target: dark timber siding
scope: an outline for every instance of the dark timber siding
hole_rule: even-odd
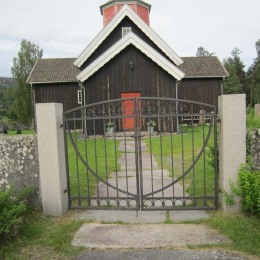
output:
[[[77,92],[80,88],[78,84],[79,83],[54,83],[52,84],[43,84],[35,85],[33,86],[35,97],[35,103],[62,103],[64,107],[64,111],[66,111],[75,108],[79,106],[77,102]]]
[[[86,92],[86,103],[89,104],[100,101],[120,98],[122,92],[141,92],[141,97],[164,97],[175,98],[175,79],[155,63],[144,55],[141,51],[130,45],[98,71],[85,82]],[[131,60],[134,66],[131,71],[129,64]]]
[[[136,34],[137,36],[143,40],[158,52],[171,62],[172,62],[161,50],[156,44],[152,41],[127,17],[121,21],[121,22],[114,30],[94,52],[82,66],[81,69],[82,70],[88,65],[95,60],[114,44],[119,40],[122,38],[122,27],[130,27],[132,28],[132,32]]]
[[[218,106],[218,96],[221,95],[221,85],[223,80],[220,78],[202,79],[196,78],[192,78],[194,79],[183,79],[179,87],[179,98],[206,103],[212,105]]]

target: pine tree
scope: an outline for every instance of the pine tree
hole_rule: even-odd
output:
[[[196,53],[196,57],[210,56],[214,56],[216,54],[211,52],[210,52],[205,49],[205,48],[201,46],[199,47],[198,48]]]
[[[253,106],[254,106],[254,104],[260,103],[260,39],[256,42],[255,46],[256,46],[257,57],[249,68],[247,72],[248,84],[249,82],[250,90],[250,105]]]
[[[235,48],[236,49],[233,49],[231,53],[231,57],[230,57],[225,60],[224,61],[224,65],[229,74],[229,78],[225,80],[225,84],[224,93],[227,94],[248,93],[249,89],[247,88],[246,79],[245,65],[244,64],[241,60],[240,55],[241,53],[239,49]]]

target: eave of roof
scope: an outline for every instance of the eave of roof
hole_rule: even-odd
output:
[[[74,65],[80,68],[83,64],[98,47],[116,27],[126,16],[134,22],[139,28],[141,30],[172,60],[173,64],[174,63],[178,66],[184,62],[165,42],[140,18],[129,6],[125,5],[118,13],[110,22],[94,39],[84,50],[78,57],[75,61]]]
[[[77,77],[78,80],[82,82],[86,81],[86,80],[118,54],[124,49],[131,44],[133,45],[143,53],[151,59],[171,75],[178,80],[181,80],[185,74],[181,70],[155,50],[149,45],[133,33],[131,32],[126,35],[126,36],[122,38],[115,44],[111,47],[97,59],[94,61],[80,73]]]

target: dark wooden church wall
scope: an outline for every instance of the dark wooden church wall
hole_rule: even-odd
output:
[[[35,103],[51,103],[53,102],[58,103],[62,103],[64,111],[66,111],[75,108],[79,106],[77,98],[77,90],[81,90],[77,82],[74,83],[60,83],[46,84],[42,84],[34,85],[33,87],[35,95]]]
[[[86,104],[90,104],[106,100],[121,99],[121,93],[130,92],[140,92],[140,97],[156,97],[175,98],[175,85],[176,79],[174,78],[160,67],[154,62],[140,51],[133,46],[130,45],[98,71],[85,82],[86,94]],[[122,126],[118,119],[116,128],[122,131]],[[95,127],[96,131],[103,129],[102,125],[97,124]],[[88,128],[88,133],[94,132],[90,123],[90,128]],[[130,61],[133,65],[133,69],[130,68]],[[143,124],[144,130],[145,128],[145,124]]]
[[[178,91],[178,98],[201,102],[216,106],[217,108],[218,104],[218,96],[221,95],[221,89],[222,79],[220,78],[212,78],[208,79],[204,78],[198,78],[186,79],[184,78],[179,86]],[[198,107],[195,109],[203,109],[202,107]]]
[[[152,41],[127,17],[125,17],[114,30],[94,52],[83,65],[81,69],[83,70],[85,68],[91,63],[95,60],[114,44],[119,40],[122,38],[122,27],[130,27],[132,28],[132,32],[134,33],[152,47],[158,52],[171,62],[172,62],[167,56],[164,52],[162,52],[160,48]]]
[[[86,103],[89,104],[105,100],[121,98],[121,92],[141,92],[141,97],[164,97],[175,98],[175,79],[144,54],[133,46],[130,45],[92,76],[85,82],[86,92]],[[133,69],[130,68],[130,61],[133,65]]]

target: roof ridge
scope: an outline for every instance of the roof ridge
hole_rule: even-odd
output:
[[[217,55],[214,55],[210,56],[181,56],[181,58],[218,58],[218,56]]]
[[[38,60],[48,60],[61,59],[76,59],[76,57],[54,57],[52,58],[41,58]]]

